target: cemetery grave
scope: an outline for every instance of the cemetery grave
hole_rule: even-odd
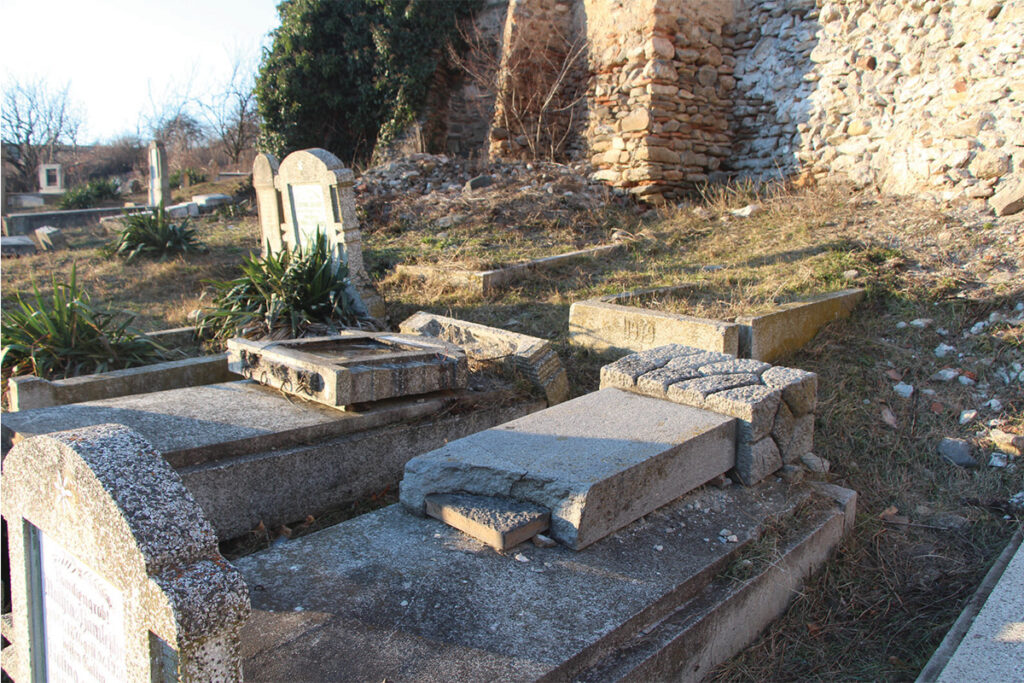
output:
[[[778,558],[791,558],[789,540],[808,534],[824,544],[816,547],[824,555],[838,533],[837,511],[850,511],[850,500],[834,493],[824,495],[808,491],[773,508],[765,501],[808,488],[797,482],[801,462],[807,462],[801,455],[777,473],[783,475],[781,482],[774,475],[751,489],[733,486],[723,489],[706,486],[576,551],[561,545],[548,548],[528,544],[509,549],[506,555],[497,555],[486,548],[487,540],[475,541],[461,532],[441,525],[437,520],[408,514],[394,507],[367,515],[306,538],[273,546],[232,563],[249,585],[263,586],[251,591],[255,615],[241,628],[239,655],[246,671],[259,671],[262,678],[274,679],[284,675],[301,676],[304,670],[294,666],[308,666],[314,653],[306,645],[307,640],[319,642],[333,634],[356,633],[370,643],[388,637],[401,644],[395,650],[382,655],[387,661],[372,659],[367,663],[367,676],[399,665],[404,672],[420,672],[424,676],[444,675],[445,672],[471,672],[471,662],[480,660],[484,676],[507,670],[513,661],[525,671],[566,672],[576,670],[581,678],[606,679],[616,675],[613,672],[641,672],[633,675],[654,675],[678,663],[671,651],[689,650],[710,654],[714,647],[700,645],[700,631],[711,627],[694,616],[705,611],[699,606],[715,599],[711,595],[722,587],[722,581],[702,582],[726,564],[728,571],[720,577],[725,583],[726,602],[735,606],[770,603],[771,588],[786,585],[784,581],[790,574],[802,574],[787,569],[787,561]],[[217,534],[233,525],[239,534],[263,517],[287,521],[302,519],[309,500],[322,501],[338,492],[326,492],[317,483],[324,475],[320,468],[332,455],[351,448],[367,455],[347,470],[331,462],[332,472],[338,472],[338,480],[376,464],[383,455],[394,450],[394,443],[430,443],[420,436],[437,422],[458,414],[460,418],[450,420],[450,425],[461,421],[466,404],[442,400],[438,397],[411,399],[413,407],[403,414],[391,403],[383,406],[358,406],[355,412],[325,418],[321,412],[327,408],[302,403],[300,410],[276,392],[249,384],[244,392],[226,397],[222,382],[203,387],[184,386],[179,388],[184,394],[110,397],[111,403],[84,406],[89,415],[82,423],[69,423],[69,426],[85,425],[109,415],[117,417],[150,411],[166,404],[183,405],[180,413],[166,416],[170,427],[143,434],[158,443],[156,450],[172,454],[170,460],[189,491],[215,490],[249,479],[234,497],[193,494]],[[597,389],[597,367],[609,361],[565,345],[565,325],[569,316],[569,303],[608,296],[608,292],[664,285],[664,274],[654,268],[626,273],[621,269],[626,265],[633,268],[643,259],[656,259],[662,248],[657,240],[666,239],[673,250],[677,247],[669,232],[641,238],[606,263],[592,263],[570,271],[557,272],[557,277],[537,272],[526,280],[490,294],[488,301],[467,297],[468,305],[449,292],[433,300],[428,290],[416,297],[386,281],[377,283],[392,304],[388,307],[394,321],[419,309],[427,309],[400,324],[404,333],[422,331],[462,347],[471,368],[476,363],[499,367],[518,376],[521,389],[523,381],[545,396],[549,406],[560,403],[573,394]],[[596,596],[594,613],[605,613],[596,605],[624,603],[618,613],[621,624],[606,623],[595,630],[585,630],[594,624],[569,625],[580,637],[566,641],[564,647],[547,648],[540,656],[533,656],[549,636],[557,641],[565,624],[520,645],[509,645],[531,654],[517,660],[514,652],[494,655],[494,648],[482,655],[474,643],[493,644],[497,638],[511,642],[508,624],[521,631],[523,615],[552,618],[548,612],[572,615],[572,608],[559,609],[535,598],[545,593],[533,593],[532,603],[515,602],[495,612],[496,619],[490,623],[471,623],[467,616],[485,611],[481,605],[466,612],[454,611],[450,621],[439,624],[417,610],[434,606],[433,595],[459,596],[470,579],[465,577],[489,572],[507,573],[509,567],[525,576],[525,572],[538,575],[529,578],[543,583],[545,572],[560,581],[570,575],[556,572],[546,562],[576,578],[577,574],[624,580],[629,589],[634,591],[638,585],[651,586],[644,590],[641,601],[664,591],[679,598],[682,594],[699,594],[697,601],[682,607],[678,601],[655,600],[648,608],[631,602],[627,591]],[[815,453],[830,459],[841,481],[875,481],[866,478],[872,471],[859,476],[854,467],[873,468],[867,455],[878,450],[851,442],[861,438],[874,440],[871,443],[886,443],[885,438],[870,433],[870,418],[845,412],[847,405],[877,399],[871,388],[852,379],[858,372],[860,345],[867,342],[863,330],[871,317],[870,338],[885,336],[893,344],[890,330],[883,329],[896,321],[892,310],[880,313],[878,299],[865,302],[870,310],[855,312],[851,321],[828,327],[788,365],[813,369],[829,381],[821,382],[826,397],[817,427],[824,437],[815,438]],[[507,497],[467,500],[450,493],[431,493],[424,496],[424,513],[454,520],[453,514],[476,525],[478,532],[482,521],[509,512]],[[701,259],[711,263],[726,261],[723,271],[705,271],[700,277],[723,287],[738,273],[760,272],[760,277],[773,271],[767,265],[747,270],[721,257],[720,250],[731,248],[727,244],[734,236],[754,229],[747,221],[734,221],[723,216],[717,234],[728,246],[714,248],[718,256],[697,249],[688,254],[681,249],[676,261],[666,267],[666,273],[677,265],[680,256],[685,261]],[[338,585],[351,586],[357,592],[367,574],[386,575],[395,579],[390,590],[373,596],[375,607],[369,608],[381,617],[374,621],[360,621],[368,601],[355,606],[338,597],[338,602],[306,606],[304,597],[311,589],[330,593]],[[838,263],[835,273],[815,271],[814,278],[826,275],[830,278],[855,265],[862,269],[854,282],[859,284],[864,278],[876,286],[889,286],[889,278],[928,285],[932,269],[906,269],[888,265],[884,269],[871,259],[858,260],[858,251],[851,251],[853,260]],[[627,544],[631,559],[646,553],[655,560],[665,558],[683,567],[682,557],[705,557],[715,572],[696,569],[701,578],[695,583],[681,574],[664,578],[656,576],[664,567],[656,563],[654,576],[631,572],[633,561],[622,563],[620,548]],[[808,601],[828,601],[833,593],[842,595],[848,604],[859,604],[861,598],[831,584],[834,569],[822,578],[811,578],[812,587],[805,591],[794,611],[797,615],[805,615]],[[313,577],[287,575],[284,570],[309,559],[311,547],[326,552],[310,565],[331,589],[311,588]],[[730,500],[746,511],[756,509],[761,503],[769,521],[759,525],[755,521],[748,525],[733,523],[728,512],[721,514]],[[449,583],[421,589],[420,579],[426,572],[422,567],[432,567],[444,562],[457,568]],[[939,494],[938,511],[911,508],[913,519],[932,525],[949,505],[949,496],[962,495],[963,487],[957,484],[948,493]],[[873,487],[870,483],[862,492],[858,507],[876,512],[886,507],[880,503],[890,499],[884,486]],[[277,424],[246,424],[227,415],[238,396],[246,396],[238,405],[241,411],[262,416],[284,414]],[[675,533],[691,527],[688,515],[697,510],[707,524],[691,529],[700,540],[694,549],[675,545]],[[488,414],[477,413],[481,417],[466,430],[474,433],[519,416],[513,410],[499,415],[497,409]],[[315,661],[328,676],[351,664],[352,655],[339,652]],[[1005,484],[998,471],[981,472],[976,489],[997,494]],[[374,542],[395,543],[395,552],[375,563],[365,558]],[[747,416],[727,415],[736,421],[737,433],[747,429],[754,435],[754,403],[745,408]],[[915,337],[915,344],[934,344],[932,328],[907,327],[903,335]],[[367,263],[379,264],[379,235],[363,235],[369,256]],[[522,510],[535,526],[525,526],[528,535],[544,524],[543,515],[536,514],[536,502]],[[774,548],[781,548],[762,573],[757,560],[766,542]],[[954,398],[948,387],[931,384],[940,390],[938,399],[955,405],[957,400],[971,401],[968,386],[963,399]],[[885,522],[868,522],[869,525],[884,524],[887,540],[897,534],[921,533]],[[554,343],[512,332],[501,340],[499,327],[511,327],[520,331],[539,332]],[[991,288],[1000,286],[997,281],[964,288],[974,292],[971,296],[992,296]],[[550,359],[559,353],[571,360],[567,373],[560,368],[552,372]],[[270,513],[260,510],[237,513],[255,498],[265,499]],[[994,339],[1001,334],[1012,334],[1012,323],[989,322]],[[419,421],[408,430],[398,429],[393,441],[386,440],[388,430],[413,418]],[[701,406],[676,404],[677,408],[704,411],[703,403],[715,395],[698,392]],[[778,628],[807,631],[806,623],[793,626],[788,616],[781,627],[772,627],[777,638]],[[892,404],[895,420],[911,419],[902,404]],[[490,545],[506,545],[518,540],[514,534],[491,539]],[[932,430],[941,417],[921,416],[918,424]],[[455,646],[437,647],[438,632],[452,636]],[[468,635],[460,636],[449,626],[453,621],[469,625]],[[769,229],[761,247],[770,250],[779,246]],[[1005,354],[993,357],[997,372],[1013,359]],[[479,585],[484,604],[493,611],[488,585]],[[980,242],[983,252],[988,241],[1005,233],[999,231],[986,232]],[[743,374],[763,376],[762,366],[745,366]],[[309,499],[289,509],[286,499],[309,495]],[[400,560],[411,558],[408,572],[393,570]],[[975,527],[991,531],[988,524],[969,513]],[[869,567],[864,574],[876,580],[889,578]],[[400,476],[401,466],[389,463],[392,482]],[[741,593],[730,593],[730,582],[741,578]],[[783,430],[787,422],[776,411],[770,433],[777,422]],[[703,556],[700,549],[718,550],[733,554]],[[543,405],[518,403],[521,414]],[[982,555],[998,541],[986,535]],[[915,456],[929,468],[933,465],[923,451]],[[669,394],[647,396],[648,399],[666,403]],[[312,539],[331,538],[329,550]],[[469,558],[464,565],[452,554],[455,550]],[[778,520],[796,519],[780,532]],[[701,659],[701,671],[708,671],[712,659]],[[686,244],[694,237],[686,229],[680,230]],[[966,572],[956,573],[956,581],[969,582]],[[1003,299],[996,299],[997,313],[1006,310]],[[354,650],[362,654],[367,648],[358,639]],[[427,311],[450,311],[455,316],[438,316]],[[961,359],[960,364],[977,369],[970,358]],[[612,555],[617,562],[603,564],[602,556]],[[847,571],[844,561],[831,566],[839,571]],[[914,664],[891,664],[901,670],[913,668]],[[817,515],[824,515],[824,526],[815,527]],[[568,598],[565,605],[583,604],[583,600]],[[967,315],[981,315],[970,302]],[[837,386],[852,395],[837,398]],[[218,440],[217,430],[225,430],[228,440]],[[901,594],[907,604],[918,604],[906,593]],[[643,386],[653,386],[657,377],[648,377]],[[582,582],[587,595],[593,594],[593,586]],[[761,628],[748,624],[751,638]],[[900,461],[893,465],[898,468],[916,467]],[[189,445],[187,439],[194,428],[196,439]],[[762,491],[750,500],[745,491]],[[897,336],[896,342],[902,349],[907,341]],[[636,529],[647,530],[654,535],[638,535]],[[867,598],[870,587],[858,583]],[[1002,423],[1012,434],[1015,423]],[[592,498],[597,511],[601,500],[600,496]],[[621,389],[605,389],[601,394],[613,394]],[[673,613],[674,618],[661,622],[664,614]],[[658,373],[666,368],[654,368],[645,374]],[[395,528],[384,534],[383,526],[393,525]],[[667,370],[681,369],[682,360]],[[350,563],[337,563],[340,558],[352,558]],[[392,594],[400,597],[396,607],[392,602]],[[694,398],[693,392],[673,392]],[[630,652],[624,659],[613,653]],[[456,432],[442,438],[441,441],[457,436]],[[724,483],[719,475],[711,476],[717,482]],[[22,430],[24,435],[33,433],[29,427]],[[508,407],[507,398],[496,401]],[[594,377],[580,381],[590,371]],[[677,515],[672,506],[683,506]],[[751,446],[762,440],[746,440]],[[682,383],[702,378],[679,379]],[[144,425],[142,421],[132,424],[133,428]],[[929,388],[925,380],[918,389]],[[749,655],[737,661],[749,662]],[[846,501],[832,504],[837,497]],[[47,390],[57,394],[56,386]],[[1006,401],[1006,393],[997,394]],[[917,439],[926,445],[926,437]],[[524,300],[533,299],[535,303],[525,303]],[[267,596],[256,596],[266,590]],[[720,531],[733,531],[725,536]]]
[[[359,449],[324,438],[352,428],[338,422],[387,422],[396,400],[374,401],[358,415],[315,404],[294,405],[271,388],[240,382],[191,388],[12,414],[16,444],[5,461],[4,515],[11,523],[14,609],[5,668],[16,677],[86,667],[123,671],[128,678],[178,674],[182,680],[368,677],[428,680],[433,678],[530,680],[548,676],[610,677],[663,675],[680,669],[704,672],[739,649],[783,609],[804,576],[822,562],[852,525],[855,494],[845,488],[768,482],[756,487],[700,488],[737,466],[753,424],[764,420],[758,408],[740,418],[611,387],[463,437],[405,463],[401,503],[227,563],[211,544],[236,529],[228,519],[272,498],[284,510],[303,510],[315,495],[312,470],[302,471],[304,488],[289,488],[288,450],[255,457],[269,466],[254,474],[274,488],[255,491],[244,476],[203,487],[203,466],[240,454],[239,465],[253,462],[252,448],[322,440],[318,465],[329,452],[355,458]],[[698,350],[675,345],[627,357],[607,369],[645,372],[688,358],[714,361]],[[814,375],[775,367],[783,381],[770,397],[813,410]],[[739,584],[715,577],[769,536],[776,549],[767,565],[747,560],[754,573]],[[79,648],[70,648],[67,633],[94,611],[85,595],[100,595],[108,606]],[[75,542],[83,524],[95,538],[86,557]],[[184,536],[153,534],[172,514]],[[160,594],[189,607],[162,614]],[[552,536],[533,549],[522,544],[540,530]],[[433,517],[450,520],[471,535],[448,529]],[[370,357],[403,353],[375,347]],[[385,435],[366,432],[367,440],[386,441]],[[493,604],[494,594],[510,596],[501,606]],[[488,551],[478,537],[506,552]],[[708,635],[732,632],[727,642]],[[196,405],[189,415],[173,406]],[[431,439],[416,435],[420,449]]]

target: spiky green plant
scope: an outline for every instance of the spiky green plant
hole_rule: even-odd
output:
[[[129,262],[140,256],[146,256],[163,259],[170,255],[206,250],[195,230],[189,226],[187,218],[178,223],[173,223],[162,205],[149,212],[126,214],[122,219],[125,226],[111,246],[112,252],[124,258]]]
[[[31,296],[24,298],[18,294],[13,305],[4,310],[0,319],[0,338],[2,345],[0,360],[4,378],[15,375],[32,374],[49,380],[146,364],[161,359],[164,348],[130,326],[134,316],[116,314],[100,310],[92,305],[88,293],[78,287],[74,266],[68,283],[61,283],[54,278],[52,295],[43,295],[34,283]]]
[[[359,326],[360,318],[348,290],[347,269],[333,260],[325,238],[321,233],[308,247],[283,251],[263,257],[248,256],[242,264],[243,276],[229,281],[206,281],[214,290],[213,306],[205,311],[200,326],[200,330],[220,339],[239,336],[251,338],[291,338],[303,336],[312,326],[319,332],[333,332],[346,327]]]

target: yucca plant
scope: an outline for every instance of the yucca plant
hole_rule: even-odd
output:
[[[60,283],[53,277],[53,293],[48,296],[42,294],[37,285],[33,284],[33,293],[27,300],[18,293],[13,305],[6,308],[0,317],[0,365],[5,379],[13,375],[32,374],[49,380],[151,363],[162,358],[164,348],[130,326],[133,316],[101,311],[92,305],[88,293],[77,287],[76,268],[72,267],[69,283]]]
[[[180,223],[171,222],[166,210],[162,205],[149,212],[127,214],[121,219],[125,226],[110,247],[113,253],[122,257],[129,262],[140,256],[158,257],[162,259],[173,254],[182,254],[192,251],[205,251],[205,246],[201,243],[195,230],[189,226],[188,218],[183,219]]]
[[[200,330],[222,340],[236,335],[251,338],[296,338],[310,331],[330,333],[346,327],[360,326],[361,321],[348,288],[347,269],[333,260],[325,237],[320,233],[307,247],[261,257],[249,256],[242,263],[242,277],[226,281],[206,281],[214,291],[213,306],[205,311],[200,324]]]

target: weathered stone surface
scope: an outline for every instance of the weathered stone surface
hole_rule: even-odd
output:
[[[967,468],[974,468],[978,466],[977,462],[971,455],[971,451],[969,443],[962,439],[946,437],[941,440],[938,448],[939,454],[945,459],[951,463],[960,467]]]
[[[23,235],[4,235],[0,237],[0,256],[5,257],[15,257],[34,254],[38,251],[36,245],[30,237]]]
[[[425,511],[428,516],[433,517],[500,551],[509,549],[547,529],[550,522],[550,514],[548,510],[535,505],[511,499],[461,494],[434,494],[425,497]]]
[[[468,375],[465,354],[452,344],[420,336],[396,334],[349,332],[330,336],[278,341],[254,341],[238,338],[228,340],[229,367],[235,373],[296,396],[337,407],[386,399],[466,387]]]
[[[781,391],[764,386],[752,385],[729,389],[708,395],[704,402],[705,409],[718,413],[731,416],[739,419],[738,432],[740,436],[750,442],[759,441],[770,433],[776,420],[776,413],[780,411]]]
[[[569,332],[572,343],[600,350],[640,351],[669,344],[678,344],[736,356],[739,344],[739,328],[736,324],[590,300],[573,303],[570,309]]]
[[[748,373],[738,373],[702,377],[673,384],[668,388],[667,395],[668,399],[682,404],[702,407],[706,406],[706,399],[711,394],[733,388],[760,384],[758,376]]]
[[[3,516],[10,524],[14,643],[4,653],[4,668],[21,680],[43,675],[30,653],[43,652],[51,676],[60,671],[99,670],[116,680],[145,680],[163,676],[160,657],[151,657],[153,635],[174,653],[182,680],[241,680],[242,672],[238,652],[238,629],[250,611],[247,588],[236,571],[218,553],[214,531],[178,475],[142,436],[118,424],[100,426],[37,437],[16,444],[3,463]],[[46,645],[30,625],[33,596],[41,605],[46,626]]]
[[[532,384],[543,392],[550,406],[568,399],[569,389],[567,376],[561,360],[548,342],[543,339],[483,325],[419,311],[401,323],[400,329],[403,333],[424,335],[438,338],[460,347],[472,362],[493,362],[497,360],[524,374]]]
[[[813,449],[814,421],[815,417],[812,413],[793,418],[793,429],[788,443],[778,443],[781,456],[786,463],[794,462]]]
[[[33,239],[41,251],[53,251],[67,248],[67,240],[60,228],[49,226],[43,226],[33,231]]]
[[[738,444],[736,455],[736,472],[743,484],[751,486],[759,482],[783,466],[779,450],[772,438],[767,437],[753,443]]]
[[[612,387],[631,389],[636,386],[638,379],[645,374],[665,366],[672,360],[697,354],[700,350],[679,344],[671,344],[642,352],[631,354],[601,368],[601,389]]]
[[[806,497],[792,487],[767,483],[755,491],[740,487],[694,493],[649,514],[645,519],[578,553],[564,547],[522,549],[522,561],[490,551],[482,544],[436,521],[409,516],[400,506],[388,507],[235,561],[247,582],[264,588],[253,593],[254,613],[245,628],[244,653],[246,677],[256,680],[620,680],[632,673],[637,680],[668,680],[679,667],[701,676],[754,638],[788,603],[811,566],[821,563],[852,523],[853,496],[838,505],[823,497],[828,513],[812,521],[796,516],[798,542],[749,581],[737,595],[734,582],[718,594],[712,565],[727,566],[757,535],[756,528],[773,518],[789,519],[787,511]],[[697,594],[699,603],[721,606],[680,626],[662,620]],[[626,652],[638,656],[622,670],[606,672],[599,665]],[[737,534],[738,543],[706,543],[725,527]],[[681,645],[645,650],[655,641]],[[708,512],[694,517],[692,505],[699,504]],[[662,633],[663,628],[678,628],[680,633]]]
[[[479,495],[509,497],[543,506],[551,511],[551,537],[578,550],[731,468],[735,460],[734,419],[614,389],[603,389],[498,427],[455,441],[442,448],[409,461],[401,487],[402,504],[417,514],[423,514],[425,496],[436,493],[463,492]]]
[[[721,361],[708,364],[699,368],[700,374],[705,376],[723,374],[732,374],[747,373],[760,375],[765,371],[772,367],[769,363],[752,359],[732,359],[725,361]]]
[[[810,301],[784,305],[778,311],[758,316],[742,316],[736,320],[747,328],[740,333],[740,355],[769,362],[800,349],[813,338],[821,327],[836,319],[848,316],[854,307],[864,296],[863,289],[851,289],[822,296]]]
[[[215,208],[233,203],[231,196],[221,193],[193,195],[190,200],[199,207],[200,211],[211,211]]]
[[[817,374],[798,369],[777,366],[765,371],[760,377],[766,386],[782,390],[783,399],[794,415],[799,416],[814,411],[817,403]]]

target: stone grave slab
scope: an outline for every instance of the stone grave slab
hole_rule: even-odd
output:
[[[509,499],[461,494],[434,494],[426,497],[425,502],[426,514],[466,533],[499,551],[509,549],[547,529],[550,521],[550,512],[538,506]]]
[[[462,681],[615,680],[628,676],[629,671],[606,677],[588,675],[608,661],[641,647],[666,624],[692,626],[671,645],[660,647],[662,666],[673,670],[695,660],[700,666],[696,678],[749,643],[788,604],[807,575],[824,560],[852,523],[853,493],[838,503],[803,488],[767,483],[755,490],[741,487],[699,489],[580,551],[524,546],[516,553],[500,554],[472,538],[433,519],[415,518],[398,505],[384,508],[305,537],[239,559],[234,563],[252,589],[254,612],[244,629],[242,651],[247,681],[340,680]],[[795,508],[794,541],[781,545],[769,568],[744,582],[712,581],[758,536],[765,520],[786,518]],[[669,680],[670,671],[652,672],[647,659],[634,665],[634,680]],[[737,536],[735,544],[719,540],[724,527]],[[684,621],[670,617],[687,610],[701,613]]]
[[[215,532],[173,468],[140,435],[121,425],[102,425],[38,437],[16,444],[4,461],[2,510],[10,532],[12,613],[11,646],[4,651],[3,669],[17,680],[147,681],[152,680],[241,680],[237,630],[250,612],[248,592],[239,575],[219,554]]]
[[[486,496],[501,496],[532,503],[551,510],[551,536],[569,547],[580,549],[732,468],[735,463],[735,419],[615,389],[604,389],[467,437],[408,461],[401,487],[401,502],[415,514],[424,515],[425,497],[431,494],[460,492]]]
[[[466,387],[468,375],[465,354],[455,346],[437,340],[411,335],[368,333],[346,333],[338,335],[279,341],[254,341],[236,338],[228,341],[229,366],[232,371],[289,394],[336,407]]]

